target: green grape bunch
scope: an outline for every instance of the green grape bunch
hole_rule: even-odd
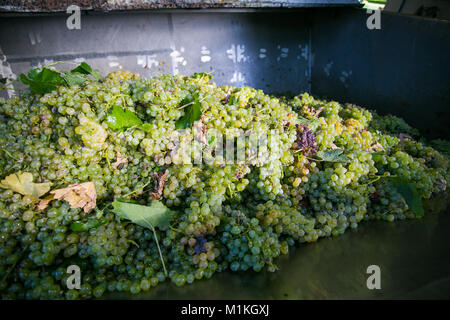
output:
[[[103,77],[84,62],[68,72],[46,67],[35,69],[19,78],[29,88],[8,99],[0,98],[0,292],[2,299],[85,299],[105,297],[109,292],[128,292],[134,294],[147,291],[167,280],[180,287],[211,276],[218,272],[277,270],[277,257],[288,254],[292,246],[337,236],[370,220],[394,221],[424,216],[422,200],[446,191],[450,178],[448,155],[441,153],[401,118],[381,115],[358,106],[316,99],[306,93],[291,98],[273,96],[249,87],[217,86],[206,72],[185,76],[167,74],[145,79],[126,71],[117,71]],[[67,267],[74,264],[81,268],[80,289],[67,288]]]

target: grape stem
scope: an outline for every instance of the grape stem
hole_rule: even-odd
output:
[[[12,154],[5,149],[2,149],[2,151],[4,151],[8,156],[17,161],[19,161],[19,159],[18,159],[11,155]]]
[[[4,90],[9,86],[17,82],[18,80],[19,82],[19,79],[15,79],[17,80],[14,80],[4,85],[5,86],[0,87],[0,91]]]
[[[384,176],[376,176],[376,177],[365,184],[360,185],[363,186],[365,186],[373,183],[377,181],[382,177]]]
[[[8,278],[9,274],[13,271],[17,264],[21,259],[23,256],[25,252],[28,248],[28,244],[27,246],[25,246],[20,254],[20,256],[17,260],[8,270],[2,280],[3,283],[7,278]]]
[[[194,101],[188,103],[184,105],[183,105],[176,109],[179,109],[177,110],[182,109],[190,105],[194,104]]]
[[[365,184],[361,184],[361,186],[365,186],[373,183],[384,177],[388,178],[393,177],[398,177],[395,175],[386,176],[384,175],[380,175],[378,176],[377,176],[373,179]]]
[[[177,108],[179,110],[184,108],[195,103],[195,101],[192,101],[188,103]],[[204,99],[205,101],[206,96],[204,97],[198,101],[199,103],[203,101]]]
[[[176,232],[181,233],[182,233],[182,231],[178,229],[171,226],[169,226],[170,229]]]
[[[127,238],[127,242],[131,243],[137,247],[138,249],[139,247],[139,246],[135,241],[128,239]]]
[[[149,182],[148,182],[141,187],[134,190],[127,194],[123,196],[124,198],[133,194],[144,188],[150,184],[151,180],[150,178]]]
[[[113,169],[110,163],[110,161],[107,155],[106,155],[105,159],[106,157],[106,159],[110,170],[113,171]]]

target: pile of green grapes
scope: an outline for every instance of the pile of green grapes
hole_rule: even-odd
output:
[[[363,221],[376,220],[396,221],[421,216],[421,199],[445,190],[450,178],[448,158],[429,146],[416,130],[397,117],[380,115],[357,106],[317,100],[305,93],[293,98],[275,97],[249,87],[216,86],[207,75],[182,76],[164,75],[145,80],[131,73],[120,71],[82,85],[60,85],[50,93],[38,94],[25,90],[8,99],[0,98],[0,179],[19,172],[30,172],[35,183],[52,182],[52,190],[78,183],[93,182],[96,190],[96,209],[86,213],[82,208],[73,208],[65,200],[53,200],[41,211],[37,197],[6,188],[0,189],[0,295],[4,299],[90,299],[115,291],[137,293],[149,290],[164,281],[171,281],[179,287],[224,271],[277,271],[276,258],[297,244],[339,235]],[[184,119],[185,136],[191,136],[196,121],[205,128],[227,133],[239,130],[262,134],[276,129],[280,143],[270,150],[276,157],[267,162],[238,162],[180,163],[175,160],[173,133],[179,129],[180,119]],[[169,226],[150,228],[116,216],[110,205],[115,200],[148,206],[154,201],[160,201],[174,213]],[[107,121],[115,107],[130,113],[140,124],[113,128]],[[67,287],[69,265],[78,265],[81,271],[81,285],[79,289]],[[73,228],[75,222],[83,222],[99,220],[82,230]],[[199,144],[201,148],[212,148],[215,142],[210,139]]]

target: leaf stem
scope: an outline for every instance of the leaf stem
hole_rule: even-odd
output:
[[[151,223],[146,220],[142,215],[139,215],[139,217],[153,233],[154,237],[158,250],[159,254],[162,264],[164,271],[166,276],[168,276],[167,270],[165,265],[161,250],[159,244],[156,233],[156,231]],[[120,218],[119,217],[118,214],[116,217]]]
[[[156,234],[156,232],[153,226],[149,223],[150,227],[151,225],[151,229],[153,232],[154,236],[157,246],[160,257],[162,264],[166,277],[168,276],[168,274],[164,261],[161,250],[159,244]]]

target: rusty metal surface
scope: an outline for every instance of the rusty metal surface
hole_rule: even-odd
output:
[[[79,6],[81,10],[90,11],[142,10],[169,9],[198,9],[221,8],[296,8],[309,7],[332,6],[356,6],[360,5],[360,0],[61,0],[50,0],[46,1],[36,0],[0,0],[0,11],[7,12],[65,12],[68,6],[73,5]]]

